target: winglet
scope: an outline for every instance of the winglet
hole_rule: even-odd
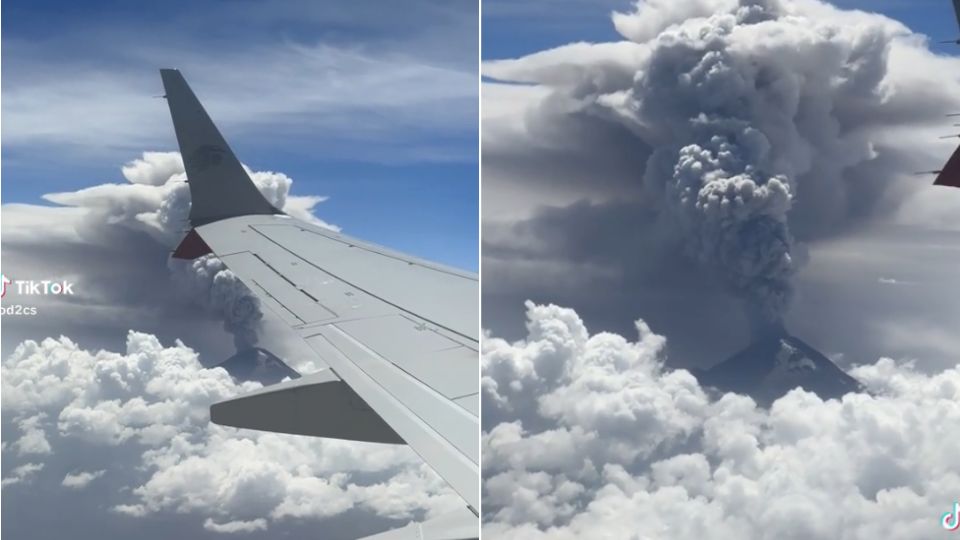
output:
[[[212,250],[197,232],[196,229],[191,229],[171,255],[174,258],[188,260],[192,260],[205,255],[212,253]]]
[[[403,444],[403,439],[346,384],[328,368],[290,381],[283,382],[221,402],[213,404],[210,409],[211,421],[220,425],[274,432],[357,441],[397,444]]]
[[[944,167],[939,173],[933,185],[947,186],[960,188],[960,147],[954,151]]]
[[[236,216],[263,214],[283,214],[266,200],[256,187],[178,70],[174,69],[161,69],[160,71],[181,154],[183,158],[192,200],[190,219],[192,226],[198,226]]]

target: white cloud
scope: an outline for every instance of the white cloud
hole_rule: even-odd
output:
[[[943,434],[960,425],[960,365],[933,376],[919,373],[912,364],[883,359],[851,371],[871,392],[826,401],[797,388],[764,410],[746,396],[728,394],[715,401],[709,400],[689,372],[663,369],[665,342],[639,321],[636,342],[608,333],[590,334],[574,311],[528,303],[528,337],[512,344],[490,336],[484,340],[485,406],[501,420],[483,434],[485,538],[696,538],[911,539],[935,535],[938,516],[953,503],[960,480],[960,440]]]
[[[207,529],[228,533],[266,528],[273,521],[293,519],[321,519],[361,506],[385,518],[409,519],[450,509],[460,502],[454,493],[405,446],[366,444],[238,430],[209,424],[209,405],[260,386],[254,383],[236,384],[223,369],[203,369],[195,352],[180,343],[166,348],[152,335],[130,332],[124,353],[85,351],[67,338],[23,342],[2,364],[2,404],[5,416],[17,422],[12,446],[21,447],[39,428],[57,433],[42,462],[19,466],[4,482],[8,485],[28,480],[47,463],[70,459],[71,466],[84,466],[77,448],[93,448],[111,462],[111,480],[123,483],[115,497],[107,502],[115,512],[135,517],[172,512],[211,517]],[[80,489],[104,474],[103,470],[67,474],[61,485]],[[362,472],[364,480],[353,477]]]
[[[19,429],[22,434],[20,438],[14,443],[13,448],[17,451],[18,455],[24,455],[37,454],[42,455],[51,453],[51,447],[42,428],[42,423],[46,417],[42,413],[37,415],[22,419],[18,425]]]
[[[128,180],[128,184],[103,184],[74,191],[46,194],[43,199],[61,206],[87,210],[84,225],[89,228],[120,227],[149,234],[165,247],[174,248],[181,238],[188,223],[190,204],[190,194],[182,161],[178,152],[144,152],[141,157],[126,164],[122,169],[123,176]],[[255,171],[245,167],[252,181],[268,201],[279,209],[288,210],[288,197],[293,181],[286,174],[270,171]],[[324,197],[301,197],[291,209],[297,218],[337,231],[337,227],[326,223],[312,214],[316,204],[325,201]],[[14,214],[14,227],[19,215]]]
[[[626,41],[612,43],[591,43],[579,42],[531,54],[518,59],[492,60],[484,63],[483,70],[485,75],[501,80],[566,88],[581,88],[592,84],[602,88],[614,84],[629,84],[637,65],[647,60],[649,49],[637,43]]]
[[[288,148],[309,142],[311,153],[339,157],[347,154],[358,158],[392,162],[465,160],[473,157],[465,149],[448,144],[446,140],[469,135],[476,125],[475,104],[477,93],[475,65],[454,65],[391,47],[374,50],[355,45],[285,41],[255,46],[246,43],[211,55],[210,50],[185,47],[156,49],[139,42],[131,43],[121,58],[106,66],[50,55],[49,42],[14,43],[20,61],[5,87],[4,113],[7,133],[3,144],[23,152],[41,148],[111,157],[144,146],[155,146],[169,140],[167,104],[153,97],[163,93],[158,72],[143,66],[168,66],[173,58],[218,125],[238,140],[261,137],[268,130],[275,135],[267,143]],[[102,52],[108,58],[116,53],[112,50]],[[446,114],[432,114],[441,106]]]
[[[121,170],[124,177],[133,184],[143,184],[157,186],[165,184],[175,176],[181,181],[186,180],[182,158],[179,152],[148,152],[143,153],[142,157],[129,162],[123,166]]]
[[[218,523],[209,518],[204,523],[204,528],[211,531],[221,533],[248,533],[258,531],[266,530],[267,524],[266,519],[258,519],[247,521],[234,521],[223,523]]]
[[[12,469],[11,475],[4,478],[0,481],[0,485],[4,488],[12,485],[31,482],[35,475],[44,468],[44,464],[40,463],[26,463]]]
[[[83,471],[76,473],[67,474],[62,481],[62,486],[74,489],[82,489],[88,486],[93,481],[99,478],[105,474],[107,470],[98,470],[96,471]]]
[[[679,25],[691,19],[706,18],[715,13],[730,12],[740,4],[737,0],[693,0],[685,2],[672,2],[668,0],[650,0],[643,2],[635,2],[635,13],[613,13],[613,23],[617,31],[622,35],[636,42],[643,42],[655,38],[661,33],[674,25]]]

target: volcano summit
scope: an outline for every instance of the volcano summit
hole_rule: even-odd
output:
[[[721,392],[734,392],[748,395],[765,407],[797,386],[814,393],[823,399],[839,398],[847,393],[863,390],[860,383],[842,370],[824,355],[803,341],[780,328],[768,332],[749,346],[726,360],[706,370],[699,370],[694,372],[701,384]]]

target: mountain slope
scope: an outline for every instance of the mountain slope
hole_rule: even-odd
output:
[[[264,349],[255,347],[243,350],[221,363],[213,367],[222,367],[235,379],[239,381],[255,381],[267,385],[277,383],[288,377],[292,379],[300,378],[300,374],[291,368],[278,357]]]
[[[815,393],[823,399],[838,398],[847,393],[862,390],[859,382],[838,367],[824,355],[806,343],[782,330],[770,333],[728,359],[707,370],[695,372],[702,385],[713,388],[721,392],[735,392],[751,396],[759,403],[766,406],[798,386]]]

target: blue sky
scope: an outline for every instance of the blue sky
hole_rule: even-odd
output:
[[[510,58],[577,41],[599,42],[622,39],[614,30],[609,14],[614,10],[629,11],[634,2],[630,0],[528,0],[521,2],[506,0],[485,0],[483,11],[482,55],[484,59]],[[915,31],[931,36],[932,41],[953,39],[960,35],[950,2],[946,0],[835,0],[833,4],[842,7],[878,12],[900,21]],[[958,46],[949,44],[935,44],[932,49],[946,53],[955,53]]]
[[[400,8],[389,2],[327,3],[302,0],[135,3],[105,0],[80,3],[57,0],[4,2],[3,35],[3,203],[42,203],[42,194],[123,180],[119,168],[145,151],[177,149],[165,103],[152,97],[162,93],[157,67],[180,67],[242,161],[256,170],[282,171],[294,179],[293,194],[328,195],[316,214],[355,236],[473,271],[478,268],[477,93],[477,47],[476,6],[468,2],[407,2]]]

